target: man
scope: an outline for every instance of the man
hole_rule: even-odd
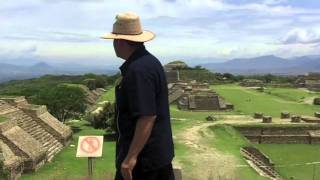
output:
[[[174,177],[171,163],[174,156],[174,148],[173,144],[168,101],[168,93],[167,84],[163,68],[158,59],[151,54],[145,49],[144,42],[152,40],[155,35],[151,32],[142,30],[139,18],[135,13],[123,13],[116,16],[116,21],[113,26],[113,32],[103,37],[105,39],[114,39],[113,44],[116,56],[125,60],[120,68],[122,79],[120,83],[116,87],[116,114],[117,132],[118,138],[116,148],[116,180],[174,180]]]

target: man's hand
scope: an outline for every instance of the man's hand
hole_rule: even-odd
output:
[[[134,157],[128,158],[128,157],[122,162],[121,167],[121,173],[124,179],[125,180],[132,180],[132,171],[136,164],[137,160],[138,159]]]
[[[122,162],[121,167],[121,173],[124,179],[127,180],[132,180],[132,171],[134,167],[135,167],[137,162],[137,158],[142,149],[149,138],[154,124],[155,122],[156,116],[143,116],[138,119],[135,130],[135,133],[132,141],[127,155],[124,161]]]

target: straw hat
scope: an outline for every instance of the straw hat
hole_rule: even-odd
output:
[[[155,34],[149,31],[143,30],[141,26],[140,19],[138,15],[134,13],[121,13],[116,16],[116,21],[113,25],[113,32],[110,33],[101,37],[101,38],[106,39],[121,39],[138,42],[144,42],[152,40],[155,36]]]

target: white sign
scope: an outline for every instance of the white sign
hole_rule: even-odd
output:
[[[80,136],[79,139],[78,144],[76,157],[100,157],[102,156],[103,142],[103,136]]]

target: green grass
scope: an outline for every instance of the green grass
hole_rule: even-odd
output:
[[[107,90],[107,92],[102,95],[98,100],[97,102],[99,107],[100,106],[102,105],[101,103],[105,101],[114,102],[115,100],[115,88],[113,87],[108,87]]]
[[[284,179],[290,179],[292,176],[294,180],[313,180],[313,178],[317,180],[320,179],[320,164],[315,165],[305,164],[312,162],[320,162],[320,145],[298,144],[260,144],[256,145],[261,151],[271,158],[276,165],[276,169]]]
[[[69,146],[65,148],[57,155],[55,157],[51,163],[47,163],[36,173],[27,174],[22,176],[22,180],[31,180],[54,179],[77,179],[85,177],[87,174],[87,158],[76,158],[77,141],[79,136],[90,135],[104,135],[105,132],[102,130],[98,130],[94,129],[86,122],[81,121],[79,122],[73,122],[68,124],[77,132],[73,135],[73,139],[71,145],[74,145],[74,147]],[[94,159],[94,178],[100,180],[104,180],[106,176],[114,174],[115,169],[114,166],[115,146],[115,142],[110,142],[105,140],[103,147],[103,157]]]
[[[264,92],[267,94],[269,94],[280,98],[285,100],[298,102],[302,102],[307,98],[311,98],[316,96],[320,96],[320,93],[318,92],[308,92],[300,89],[292,88],[276,88],[268,87]]]
[[[3,122],[4,122],[8,119],[6,117],[2,116],[0,116],[0,123]]]
[[[235,105],[235,111],[239,113],[243,113],[245,114],[252,115],[256,112],[262,112],[266,115],[270,115],[274,117],[280,117],[280,112],[284,111],[292,112],[290,114],[307,115],[313,116],[314,112],[319,111],[320,106],[299,103],[292,101],[290,101],[285,98],[281,98],[278,96],[271,95],[266,93],[262,93],[255,90],[242,87],[234,85],[218,85],[211,87],[227,100]],[[285,90],[282,94],[285,94]]]
[[[238,165],[244,165],[246,166],[243,166],[237,167],[237,175],[240,179],[251,180],[265,180],[266,178],[259,176],[251,167],[247,166],[248,165],[240,153],[240,148],[245,146],[249,146],[252,144],[246,140],[243,136],[232,127],[227,125],[216,125],[210,127],[214,134],[214,138],[210,143],[211,146],[227,154],[233,155],[236,159],[238,161]]]

